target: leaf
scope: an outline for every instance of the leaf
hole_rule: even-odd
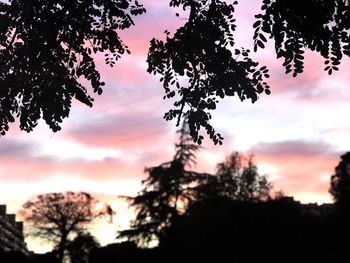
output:
[[[259,34],[259,38],[264,42],[267,42],[267,40],[263,34]]]
[[[253,24],[253,28],[256,28],[260,26],[261,21],[259,20],[258,20]]]
[[[193,77],[193,73],[191,71],[187,71],[186,74],[188,77],[192,78]]]
[[[261,48],[263,49],[265,47],[262,41],[258,40],[257,41],[257,45]]]

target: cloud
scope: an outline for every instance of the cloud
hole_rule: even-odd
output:
[[[132,119],[133,110],[118,114],[109,114],[93,113],[89,115],[90,119],[70,120],[75,125],[65,127],[61,133],[54,134],[32,134],[29,144],[13,140],[5,140],[0,147],[0,180],[6,180],[10,181],[23,180],[29,182],[37,182],[55,176],[63,176],[100,181],[112,179],[119,180],[127,178],[140,178],[144,176],[143,172],[145,166],[153,166],[169,160],[172,156],[175,139],[175,133],[173,129],[164,125],[165,121],[160,117],[154,117],[140,114],[138,118]],[[29,135],[23,137],[28,139]]]
[[[132,85],[136,85],[148,80],[150,78],[150,74],[147,71],[147,67],[148,67],[146,63],[147,51],[145,51],[143,56],[137,56],[136,54],[126,55],[119,59],[114,67],[109,67],[111,66],[105,64],[105,58],[103,54],[98,54],[94,56],[96,63],[101,74],[102,80],[109,83],[114,82],[119,86]]]
[[[19,158],[28,157],[35,153],[36,149],[35,145],[33,143],[25,142],[22,141],[17,139],[12,139],[2,138],[2,140],[0,146],[0,158],[2,159]]]
[[[43,159],[45,161],[51,160],[62,161],[78,162],[100,161],[112,159],[116,159],[121,158],[122,152],[120,149],[116,149],[93,147],[88,147],[84,145],[71,141],[67,140],[55,140],[53,141],[49,141],[41,146],[40,153],[38,156],[39,159]],[[69,151],[66,150],[69,149]]]
[[[276,188],[286,190],[289,194],[304,197],[313,193],[317,196],[323,196],[323,200],[330,200],[328,192],[329,184],[329,179],[342,153],[338,152],[336,147],[327,143],[303,141],[280,141],[282,142],[263,143],[259,143],[253,146],[248,152],[255,154],[258,164],[269,165],[274,168],[271,175],[274,180]]]
[[[287,141],[267,143],[263,142],[255,145],[250,149],[251,152],[258,155],[262,155],[266,157],[277,158],[293,157],[304,158],[312,158],[327,155],[327,156],[332,155],[332,156],[336,155],[339,156],[337,152],[334,152],[334,146],[329,144],[320,142],[315,142],[301,141],[295,140],[297,141]]]
[[[105,114],[92,114],[90,120],[77,120],[75,125],[67,128],[64,133],[66,138],[91,147],[103,147],[112,148],[116,147],[129,148],[147,148],[149,143],[151,144],[168,136],[172,133],[172,129],[167,125],[160,112],[143,112],[142,105],[135,104],[128,107],[128,110],[125,110],[119,113]],[[148,111],[150,108],[149,106],[144,110]],[[142,140],[142,145],[139,144]]]
[[[0,179],[10,181],[23,180],[29,182],[37,182],[52,177],[58,176],[58,177],[62,176],[85,179],[89,178],[96,181],[114,178],[117,180],[125,178],[136,177],[143,173],[142,167],[120,160],[86,161],[85,162],[73,160],[61,161],[46,159],[24,159],[20,160],[5,161],[1,160],[0,165],[2,171],[0,175]]]

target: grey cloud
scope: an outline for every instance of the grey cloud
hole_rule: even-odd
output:
[[[22,142],[17,140],[9,139],[2,138],[2,140],[0,143],[0,158],[19,158],[28,157],[32,156],[35,152],[37,148],[38,147],[31,143]]]
[[[257,144],[252,147],[249,152],[259,155],[265,155],[279,157],[297,156],[300,157],[328,156],[339,156],[340,153],[336,151],[335,147],[330,144],[325,143],[321,142],[312,142],[300,140],[296,140],[292,141],[286,141],[267,143],[263,142]]]

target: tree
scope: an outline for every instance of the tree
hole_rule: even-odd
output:
[[[173,160],[163,163],[158,166],[144,169],[148,173],[148,177],[142,181],[143,189],[138,193],[136,197],[127,197],[130,204],[136,211],[136,217],[131,223],[130,229],[122,231],[117,235],[120,237],[127,237],[128,240],[135,241],[140,245],[147,245],[154,241],[158,241],[166,235],[167,230],[171,225],[174,219],[185,210],[188,205],[196,199],[193,183],[194,185],[207,176],[187,169],[192,164],[195,162],[195,153],[199,150],[199,146],[192,143],[187,124],[185,122],[179,131],[180,135],[180,142],[175,145],[175,154]]]
[[[341,156],[341,160],[337,166],[335,168],[335,174],[331,176],[330,184],[330,188],[329,191],[333,197],[337,205],[347,207],[349,210],[350,200],[350,152],[347,152]]]
[[[207,182],[198,186],[198,195],[200,199],[208,199],[220,197],[227,198],[231,200],[251,202],[268,200],[272,189],[272,185],[268,180],[267,175],[260,175],[254,162],[252,156],[248,157],[248,158],[237,152],[235,152],[226,159],[226,161],[218,164],[216,174],[207,178]]]
[[[345,154],[341,155],[341,159],[339,163],[335,168],[335,173],[331,176],[329,193],[330,192],[335,202],[335,212],[332,219],[331,223],[331,228],[330,237],[333,241],[331,245],[333,254],[334,262],[341,262],[344,258],[348,256],[348,248],[347,243],[343,241],[345,237],[350,236],[350,230],[348,226],[350,217],[350,152],[346,152]]]
[[[349,2],[344,0],[310,0],[306,1],[298,0],[294,1],[274,0],[263,0],[262,9],[262,14],[256,15],[257,20],[254,24],[255,32],[254,36],[255,46],[255,51],[259,48],[264,48],[264,42],[267,42],[267,36],[275,39],[275,47],[277,58],[283,57],[284,61],[283,65],[286,69],[286,73],[293,72],[293,76],[303,72],[304,51],[306,48],[317,52],[324,57],[325,63],[325,69],[330,75],[335,70],[339,70],[339,65],[343,55],[350,56],[350,37],[348,33],[350,26],[349,17],[350,15]]]
[[[135,0],[106,1],[98,0],[77,1],[61,0],[13,0],[8,3],[0,3],[0,83],[2,88],[0,92],[0,135],[4,135],[9,128],[8,124],[15,121],[15,117],[19,117],[21,129],[30,132],[42,117],[54,132],[60,130],[60,123],[69,116],[72,100],[74,98],[91,107],[93,99],[88,93],[89,87],[84,86],[80,80],[87,79],[94,92],[98,94],[102,93],[103,82],[93,60],[92,53],[101,52],[105,54],[107,64],[113,66],[118,58],[126,52],[130,52],[116,31],[129,28],[133,23],[132,16],[145,13],[145,8]],[[170,0],[170,7],[182,7],[188,13],[188,21],[172,35],[166,30],[166,40],[152,39],[147,60],[149,73],[160,74],[165,93],[164,99],[176,98],[174,105],[163,117],[167,120],[176,120],[178,126],[187,115],[191,137],[200,145],[204,137],[200,129],[204,129],[215,144],[222,144],[223,138],[210,123],[211,117],[210,111],[215,110],[220,100],[228,96],[236,96],[242,101],[249,99],[254,103],[262,93],[270,94],[269,84],[265,81],[269,76],[266,66],[261,67],[249,57],[249,48],[235,48],[233,33],[236,27],[234,16],[236,1],[210,0]],[[303,71],[304,48],[308,48],[321,54],[325,60],[325,70],[330,74],[337,69],[344,54],[350,56],[349,15],[349,3],[344,0],[313,0],[303,1],[263,0],[261,14],[256,15],[254,39],[254,50],[265,47],[266,37],[274,38],[277,58],[283,57],[286,73],[293,72],[294,77]]]
[[[89,261],[89,255],[92,250],[92,249],[97,248],[101,245],[98,242],[93,236],[88,233],[79,233],[77,237],[74,238],[74,240],[70,241],[67,246],[67,251],[68,249],[71,263],[88,263]]]
[[[138,15],[145,12],[144,7],[134,0],[106,1],[97,0],[81,1],[53,0],[48,2],[41,0],[13,0],[8,3],[0,3],[0,56],[2,63],[0,71],[2,90],[0,96],[0,132],[3,136],[8,129],[8,122],[14,122],[16,116],[20,118],[20,129],[30,132],[42,117],[54,132],[60,130],[60,124],[69,114],[73,97],[91,107],[93,99],[81,83],[81,78],[87,78],[95,93],[101,94],[103,85],[91,54],[99,52],[105,53],[106,63],[112,66],[120,56],[129,50],[119,37],[116,31],[128,28],[134,23],[130,15]],[[209,123],[211,117],[208,111],[215,109],[218,99],[237,94],[241,100],[250,99],[254,102],[262,92],[270,93],[267,83],[263,81],[263,77],[268,77],[266,68],[257,68],[258,63],[252,61],[248,56],[249,49],[235,49],[235,56],[241,55],[241,60],[233,59],[232,52],[227,48],[234,45],[232,32],[235,28],[233,16],[234,6],[218,0],[170,0],[170,6],[182,6],[190,9],[189,20],[183,27],[179,28],[172,38],[168,36],[166,42],[152,39],[148,58],[149,72],[161,74],[167,98],[175,97],[176,91],[181,98],[175,104],[175,108],[165,114],[165,119],[170,120],[176,117],[178,125],[185,112],[187,113],[191,135],[197,143],[201,143],[204,137],[198,133],[203,126],[215,143],[222,143],[222,138]],[[180,84],[180,80],[186,73],[188,86]]]
[[[23,206],[21,213],[23,216],[25,221],[31,228],[30,235],[42,237],[55,243],[57,250],[57,255],[59,262],[62,262],[69,238],[73,234],[77,235],[86,228],[87,224],[91,223],[94,219],[106,213],[105,211],[96,209],[97,201],[94,197],[87,193],[81,192],[67,192],[65,193],[50,193],[37,196],[35,200],[26,202]]]
[[[144,13],[145,9],[134,0],[122,0],[118,1],[104,0],[80,0],[76,1],[64,0],[12,0],[7,3],[0,2],[0,87],[0,134],[4,135],[9,128],[8,124],[15,121],[15,117],[19,117],[21,129],[30,132],[42,117],[53,131],[60,131],[60,124],[69,114],[73,98],[91,107],[94,99],[88,94],[87,88],[82,83],[83,78],[90,84],[94,93],[101,94],[104,83],[100,79],[100,74],[96,68],[92,53],[104,53],[106,63],[112,67],[124,52],[131,53],[118,35],[117,30],[124,30],[135,24],[130,16]]]
[[[177,96],[178,100],[174,104],[174,108],[170,109],[163,117],[167,120],[177,119],[178,125],[185,112],[188,119],[191,135],[195,142],[201,144],[203,137],[199,132],[203,127],[215,144],[222,144],[223,137],[217,133],[210,123],[211,116],[210,111],[215,109],[218,102],[227,96],[237,96],[242,101],[248,99],[254,102],[258,99],[258,95],[264,92],[270,94],[269,85],[263,80],[269,77],[266,67],[258,67],[258,63],[253,61],[249,57],[249,49],[234,49],[234,57],[231,51],[234,47],[233,31],[235,30],[234,7],[237,1],[231,4],[218,0],[206,0],[202,1],[190,0],[172,0],[169,5],[175,7],[181,6],[189,11],[188,22],[177,30],[172,37],[166,30],[166,41],[152,39],[148,57],[148,72],[155,74],[160,74],[165,93],[164,99]]]

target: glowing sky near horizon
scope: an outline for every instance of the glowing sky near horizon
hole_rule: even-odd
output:
[[[103,95],[96,97],[93,109],[74,102],[70,117],[64,121],[61,132],[53,134],[43,122],[30,134],[19,131],[18,122],[12,125],[7,135],[0,139],[0,203],[7,203],[9,212],[16,212],[24,202],[31,197],[41,193],[59,191],[87,191],[106,202],[110,203],[116,211],[115,224],[95,231],[103,243],[113,242],[116,229],[125,227],[132,216],[116,197],[120,195],[134,195],[140,188],[140,182],[146,176],[143,172],[145,166],[157,165],[172,158],[174,145],[176,139],[174,123],[167,123],[161,118],[173,101],[162,101],[163,91],[158,77],[146,73],[146,59],[150,38],[162,37],[165,28],[172,32],[185,21],[175,16],[176,10],[168,7],[168,1],[143,0],[148,13],[135,19],[136,27],[121,33],[122,37],[132,51],[132,55],[123,57],[113,69],[103,65],[103,56],[96,57],[102,78],[106,83]],[[296,78],[284,74],[281,60],[277,60],[273,49],[274,43],[271,39],[267,47],[253,55],[254,59],[269,67],[271,77],[269,81],[273,93],[269,96],[263,94],[255,104],[248,102],[241,103],[235,98],[225,99],[213,114],[213,124],[225,138],[223,146],[214,146],[207,137],[203,149],[198,155],[197,170],[211,172],[215,170],[215,165],[235,150],[254,155],[260,171],[269,175],[277,190],[281,190],[303,202],[331,202],[328,192],[329,179],[341,155],[350,149],[349,131],[350,93],[349,59],[344,59],[339,71],[329,77],[323,70],[323,60],[316,54],[307,51],[304,73]],[[235,34],[237,47],[244,46],[252,50],[253,23],[255,14],[259,11],[259,0],[244,0],[237,7],[237,30]],[[45,251],[37,242],[29,241],[30,248],[39,251]]]

